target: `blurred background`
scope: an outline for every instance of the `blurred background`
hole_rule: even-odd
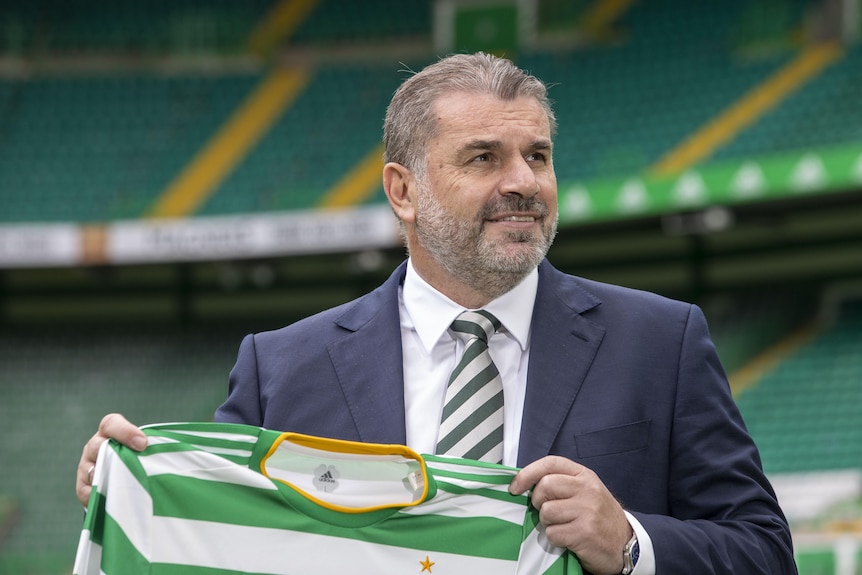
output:
[[[70,574],[83,514],[72,489],[79,452],[104,414],[117,410],[139,424],[208,419],[226,394],[227,376],[244,333],[277,327],[375,288],[405,256],[380,184],[382,120],[390,95],[410,73],[450,52],[482,50],[507,56],[549,84],[560,126],[554,157],[559,184],[560,233],[548,257],[561,270],[695,302],[703,307],[741,409],[793,528],[801,574],[862,574],[862,63],[861,0],[366,0],[0,0],[0,574]]]

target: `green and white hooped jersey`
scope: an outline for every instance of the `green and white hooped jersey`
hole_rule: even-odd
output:
[[[581,575],[582,571],[574,554],[549,544],[526,495],[512,496],[507,489],[516,469],[462,459],[419,455],[405,446],[369,444],[326,439],[235,424],[179,423],[144,427],[150,446],[140,454],[111,441],[103,444],[93,479],[93,488],[74,566],[74,575],[226,575],[246,572],[262,575],[319,575],[339,572],[352,575],[409,574]]]

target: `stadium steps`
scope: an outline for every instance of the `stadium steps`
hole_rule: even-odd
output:
[[[297,68],[275,67],[238,107],[195,157],[162,193],[147,214],[151,217],[181,217],[193,215],[250,150],[254,147],[308,83],[308,73],[303,69]]]
[[[257,55],[264,57],[270,56],[280,45],[285,44],[292,33],[302,25],[308,15],[314,8],[320,0],[277,0],[272,7],[260,20],[248,39],[248,49]]]
[[[401,79],[386,65],[358,67],[341,65],[322,65],[317,70],[307,89],[279,119],[230,175],[198,213],[202,215],[255,212],[273,210],[297,210],[317,207],[342,181],[345,175],[369,160],[380,147],[382,121],[388,101]],[[359,201],[384,201],[378,172],[371,192],[364,191],[356,196]]]
[[[810,82],[788,98],[783,104],[765,115],[740,138],[730,143],[714,155],[715,160],[752,157],[768,154],[780,150],[801,150],[822,148],[860,141],[862,137],[862,108],[856,104],[857,95],[862,91],[862,45],[847,47],[844,57],[823,71],[816,81]]]
[[[666,176],[680,173],[691,166],[709,158],[719,149],[736,138],[763,115],[779,105],[789,95],[817,75],[841,56],[841,50],[836,43],[824,43],[807,47],[794,59],[712,119],[668,153],[649,169],[650,173],[657,176]]]

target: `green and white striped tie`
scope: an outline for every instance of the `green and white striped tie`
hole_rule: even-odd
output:
[[[503,453],[503,397],[502,380],[488,350],[488,340],[502,325],[492,314],[483,310],[462,312],[449,328],[453,333],[465,342],[465,352],[449,378],[437,446],[437,454],[478,460],[501,464]]]

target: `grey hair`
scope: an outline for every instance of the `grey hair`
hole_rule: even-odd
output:
[[[396,91],[387,110],[384,122],[384,162],[398,162],[418,174],[424,174],[427,157],[427,145],[436,134],[437,125],[433,104],[441,96],[459,92],[491,95],[503,100],[512,100],[523,96],[535,98],[547,114],[552,138],[556,132],[556,120],[547,95],[547,88],[542,81],[514,65],[510,60],[479,52],[475,54],[458,54],[446,57],[408,78]]]

